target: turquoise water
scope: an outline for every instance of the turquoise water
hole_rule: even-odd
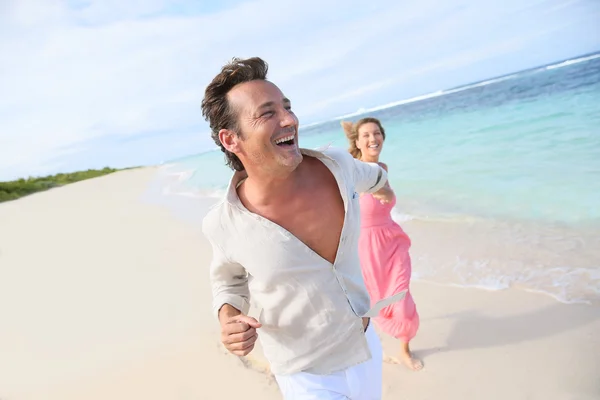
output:
[[[571,222],[583,222],[600,219],[600,90],[575,95],[557,94],[480,110],[468,110],[427,118],[406,121],[401,117],[392,117],[384,121],[388,138],[384,146],[383,160],[389,165],[391,182],[399,197],[406,199],[406,208],[414,213],[420,213],[424,207],[432,211],[469,214],[470,215]],[[329,140],[335,145],[346,146],[344,139],[338,130],[318,137],[308,137],[305,141],[309,146]]]
[[[463,250],[437,252],[435,242],[416,250],[415,277],[447,283],[486,287],[492,289],[516,286],[548,293],[562,301],[582,301],[600,299],[600,100],[600,53],[588,57],[548,66],[404,101],[347,117],[351,121],[366,115],[380,118],[386,129],[387,136],[382,155],[390,170],[390,181],[398,196],[397,219],[425,238],[449,229],[462,237],[446,239],[466,242]],[[173,161],[165,170],[180,177],[169,189],[170,193],[210,196],[222,193],[231,173],[223,164],[222,152],[208,150],[203,154]],[[303,128],[301,123],[300,146],[312,148],[324,145],[347,146],[338,119]],[[468,247],[470,242],[488,251],[475,253]]]

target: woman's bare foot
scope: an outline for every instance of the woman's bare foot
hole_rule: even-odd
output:
[[[414,358],[410,350],[408,342],[404,343],[403,341],[401,348],[401,355],[400,357],[403,363],[410,369],[416,371],[420,371],[423,367],[423,363],[421,360]]]
[[[403,363],[410,369],[417,371],[421,370],[423,367],[423,363],[420,359],[414,358],[410,353],[408,354],[403,354],[401,357]]]
[[[383,360],[385,363],[394,364],[403,364],[412,370],[417,371],[421,370],[424,366],[422,361],[409,355],[408,356],[403,354],[399,358],[395,357],[385,356]]]
[[[408,343],[402,343],[402,346],[399,358],[384,355],[383,360],[384,362],[392,364],[403,364],[413,371],[418,371],[422,369],[424,365],[422,361],[412,356],[409,347]]]

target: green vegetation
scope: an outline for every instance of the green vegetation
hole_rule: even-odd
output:
[[[109,174],[120,170],[107,167],[100,170],[95,170],[89,169],[86,171],[81,171],[69,173],[60,173],[55,175],[43,177],[30,177],[26,179],[22,178],[14,181],[4,182],[0,182],[0,202],[14,200],[33,193],[42,191],[83,180],[97,177]]]

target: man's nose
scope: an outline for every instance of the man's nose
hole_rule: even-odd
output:
[[[280,123],[282,127],[287,127],[295,125],[299,122],[298,121],[296,117],[290,110],[284,109],[283,108],[283,112]]]

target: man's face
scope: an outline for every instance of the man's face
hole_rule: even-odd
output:
[[[298,119],[291,110],[291,103],[273,83],[262,80],[256,80],[237,85],[228,94],[228,100],[237,118],[238,135],[231,135],[231,131],[221,130],[220,137],[225,147],[239,157],[246,169],[267,171],[271,175],[295,169],[303,159],[298,144]]]

